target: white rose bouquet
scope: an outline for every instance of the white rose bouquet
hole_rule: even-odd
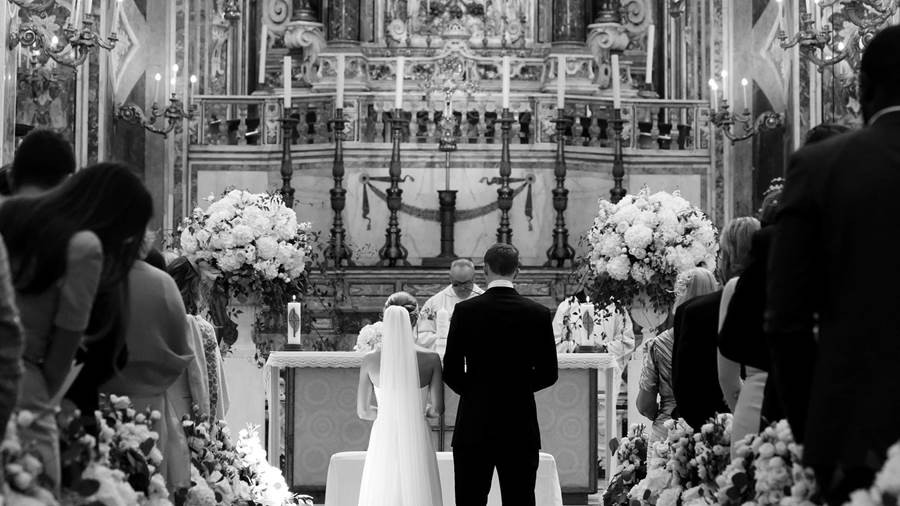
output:
[[[286,304],[295,296],[306,293],[306,266],[311,254],[312,237],[310,224],[298,222],[296,213],[284,205],[280,195],[232,190],[210,204],[206,210],[198,208],[184,220],[180,229],[180,244],[183,254],[200,269],[215,279],[208,299],[216,306],[227,305],[229,299],[256,299],[260,304],[253,338],[257,345],[261,364],[265,362],[269,352],[284,343],[267,342],[271,334],[283,338],[286,334]],[[212,317],[220,327],[231,327],[229,319],[223,307],[213,307]],[[236,332],[223,331],[221,336],[227,345],[235,344]]]
[[[382,322],[379,321],[374,323],[366,325],[360,330],[354,350],[360,352],[369,352],[381,348],[382,334]]]
[[[593,283],[592,296],[603,307],[612,302],[619,308],[629,308],[641,294],[646,294],[656,310],[667,310],[674,301],[674,286],[679,274],[694,267],[704,267],[714,271],[718,249],[716,228],[700,209],[693,206],[678,193],[659,192],[652,194],[645,188],[637,195],[628,195],[615,204],[603,199],[599,204],[599,212],[587,237],[589,252],[587,258]]]
[[[895,443],[888,451],[887,459],[881,470],[876,475],[875,482],[869,490],[857,490],[850,495],[850,506],[879,506],[900,503],[900,443]]]

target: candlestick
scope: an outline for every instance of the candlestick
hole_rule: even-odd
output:
[[[160,85],[161,79],[162,77],[160,73],[156,73],[154,77],[155,82],[154,99],[154,103],[159,103],[159,95]]]
[[[748,98],[748,86],[749,82],[745,77],[741,81],[743,100],[744,111],[749,109],[750,104]]]
[[[558,58],[557,83],[557,109],[563,110],[564,108],[566,81],[566,57],[563,55],[559,55]]]
[[[258,74],[258,83],[261,84],[265,83],[268,37],[268,25],[263,23],[260,39],[260,52]]]
[[[283,57],[283,107],[285,111],[289,110],[291,107],[292,92],[291,87],[292,75],[291,77],[292,69],[292,59],[289,55]]]
[[[655,46],[655,25],[651,24],[648,28],[647,43],[647,56],[645,76],[645,83],[652,84],[653,65]]]
[[[616,54],[612,54],[611,58],[612,64],[612,78],[613,100],[614,109],[621,109],[620,75],[619,60],[619,56]]]
[[[717,97],[718,85],[714,78],[710,78],[708,83],[710,88],[710,100],[712,111],[715,112],[718,108],[718,95]]]
[[[345,72],[345,55],[342,54],[337,56],[337,66],[336,71],[337,75],[336,80],[336,108],[343,109],[344,105]]]
[[[398,56],[397,58],[395,100],[395,104],[394,108],[397,110],[402,110],[403,100],[403,90],[405,74],[405,56]]]
[[[287,341],[287,345],[298,346],[298,347],[302,344],[301,333],[301,326],[302,304],[296,301],[296,296],[293,296],[293,301],[287,303],[287,328],[288,332]]]
[[[509,56],[502,56],[502,105],[503,109],[508,109],[510,101],[510,60]]]
[[[109,29],[111,33],[117,33],[116,27],[118,22],[120,10],[121,8],[122,0],[116,0],[114,7],[113,15],[111,19]]]

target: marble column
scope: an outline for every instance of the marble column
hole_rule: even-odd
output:
[[[327,38],[329,42],[336,42],[340,43],[358,45],[360,41],[360,18],[361,4],[360,0],[330,0],[328,4],[327,21]]]
[[[583,46],[585,42],[587,33],[587,3],[583,0],[553,0],[552,45],[557,46]]]
[[[16,87],[17,79],[17,57],[18,47],[10,49],[5,42],[8,38],[9,32],[13,27],[11,20],[15,18],[17,7],[3,3],[0,7],[0,38],[4,43],[0,50],[0,91],[0,165],[11,162],[15,148]]]

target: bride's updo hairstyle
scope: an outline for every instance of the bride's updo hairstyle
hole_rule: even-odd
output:
[[[410,322],[413,327],[416,326],[419,313],[419,307],[416,298],[407,292],[402,291],[392,294],[385,303],[385,309],[391,306],[399,306],[407,309],[410,317]]]

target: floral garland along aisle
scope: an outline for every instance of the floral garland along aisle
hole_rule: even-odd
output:
[[[186,416],[182,422],[191,456],[191,488],[179,490],[169,490],[159,468],[165,457],[157,446],[159,435],[153,429],[161,417],[158,411],[136,411],[128,397],[108,396],[92,418],[87,420],[78,411],[59,415],[62,480],[59,497],[53,493],[54,485],[44,473],[44,465],[39,455],[19,438],[19,431],[35,422],[35,414],[21,410],[11,417],[0,450],[4,481],[0,483],[0,498],[12,506],[82,506],[230,506],[239,505],[254,506],[312,505],[312,498],[291,493],[280,470],[268,464],[265,452],[259,442],[258,427],[249,427],[240,431],[237,442],[232,441],[230,432],[224,421],[213,421],[199,414],[199,408],[195,407],[193,416]]]

